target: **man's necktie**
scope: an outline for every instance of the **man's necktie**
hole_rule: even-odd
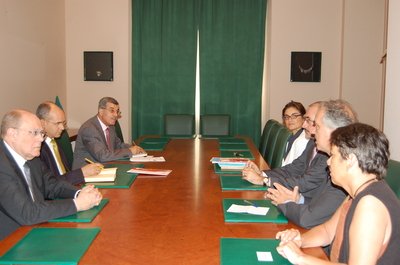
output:
[[[106,138],[106,142],[109,150],[111,151],[111,147],[110,134],[108,126],[105,130]]]
[[[53,139],[52,138],[50,142],[52,146],[55,156],[56,159],[60,169],[60,174],[62,175],[66,173],[66,170],[61,158],[57,144],[55,140]]]
[[[314,146],[313,151],[311,158],[309,162],[309,167],[311,164],[311,163],[315,157],[317,153],[317,148],[315,147]]]
[[[33,193],[32,183],[30,170],[29,166],[26,161],[24,165],[23,164],[24,173],[29,189],[29,191],[33,201],[35,201]]]

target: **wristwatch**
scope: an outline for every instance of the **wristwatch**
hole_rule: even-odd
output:
[[[270,178],[267,176],[266,175],[263,179],[263,185],[269,187],[270,187],[271,183],[270,182]]]

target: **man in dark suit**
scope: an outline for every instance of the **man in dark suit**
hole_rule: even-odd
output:
[[[84,165],[83,167],[74,170],[70,170],[65,154],[60,146],[55,139],[60,137],[62,132],[66,129],[66,121],[64,111],[55,104],[49,101],[40,104],[36,110],[36,114],[40,120],[47,137],[42,144],[40,158],[52,172],[56,176],[69,182],[74,185],[79,184],[84,182],[84,177],[92,176],[100,173],[102,165],[98,163]]]
[[[342,202],[345,197],[343,190],[333,185],[330,179],[327,167],[328,151],[315,148],[316,144],[315,141],[309,141],[306,149],[300,157],[284,167],[262,172],[258,168],[254,163],[249,163],[249,166],[243,172],[243,178],[255,184],[261,185],[265,185],[269,187],[266,197],[272,200],[285,215],[290,220],[298,225],[306,228],[310,228],[325,222],[336,210]],[[335,128],[347,125],[356,121],[355,114],[347,102],[336,100],[334,104],[330,104],[331,112],[337,111],[337,115],[330,120],[330,125]],[[305,116],[305,121],[303,127],[308,135],[315,135],[317,130],[315,120],[317,114],[322,106],[325,106],[326,102],[318,102],[310,105]],[[343,106],[348,106],[348,111],[342,111]],[[341,122],[346,119],[345,123]]]
[[[75,146],[74,154],[73,169],[82,167],[85,163],[85,158],[102,163],[123,158],[127,158],[134,154],[144,153],[143,149],[133,143],[129,144],[123,143],[116,135],[115,128],[114,126],[120,115],[119,103],[114,98],[108,97],[104,97],[99,101],[98,108],[98,114],[85,122],[79,129]]]
[[[73,214],[79,211],[87,210],[100,203],[102,196],[99,192],[93,185],[89,185],[78,192],[77,188],[66,182],[55,178],[47,168],[43,164],[39,158],[41,145],[45,135],[39,120],[34,114],[23,110],[13,110],[4,115],[1,125],[0,159],[0,240],[1,240],[22,225],[29,225],[44,222],[50,219],[61,217]]]

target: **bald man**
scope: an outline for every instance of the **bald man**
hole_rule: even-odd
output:
[[[62,133],[66,128],[66,120],[64,111],[52,102],[48,101],[39,105],[36,111],[36,114],[40,120],[43,128],[46,134],[46,137],[42,144],[40,158],[52,172],[57,177],[67,181],[74,185],[83,183],[85,177],[96,175],[100,173],[102,165],[98,163],[84,165],[83,167],[73,170],[71,170],[66,158],[65,154],[61,147],[55,140],[60,137]]]
[[[78,192],[77,188],[67,182],[57,179],[44,165],[39,158],[41,145],[45,135],[39,119],[33,113],[23,110],[12,110],[4,115],[1,125],[0,156],[0,240],[10,234],[19,227],[23,225],[31,225],[47,221],[51,219],[57,218],[74,214],[79,211],[87,210],[100,203],[102,196],[100,192],[92,185],[87,186]]]

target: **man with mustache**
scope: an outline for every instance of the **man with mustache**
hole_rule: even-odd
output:
[[[81,126],[78,132],[74,153],[73,170],[86,165],[85,158],[93,161],[102,163],[123,158],[127,158],[134,154],[144,153],[144,150],[140,147],[134,144],[128,144],[124,143],[117,137],[114,126],[120,115],[119,103],[113,97],[103,97],[99,102],[97,115],[91,118]]]

